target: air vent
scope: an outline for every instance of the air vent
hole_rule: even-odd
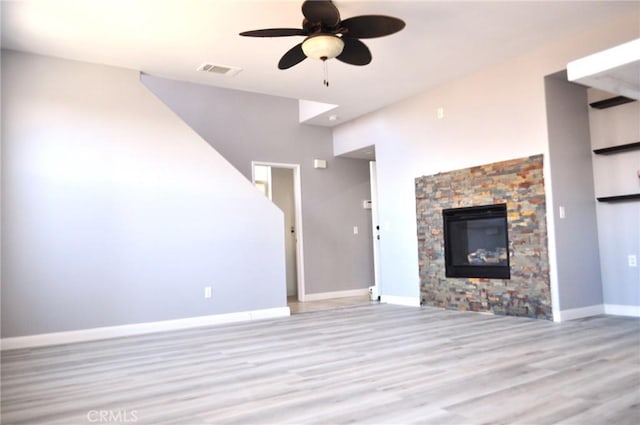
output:
[[[234,76],[238,74],[242,69],[241,68],[205,63],[196,68],[200,71],[214,74],[230,76]]]

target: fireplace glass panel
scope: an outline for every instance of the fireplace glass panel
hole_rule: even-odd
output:
[[[494,205],[443,210],[445,247],[445,277],[469,277],[510,279],[506,206],[505,203]]]

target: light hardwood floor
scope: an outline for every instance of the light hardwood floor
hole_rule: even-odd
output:
[[[288,297],[287,303],[291,313],[294,314],[344,308],[350,308],[356,306],[368,305],[373,303],[377,303],[377,301],[371,301],[369,294],[365,295],[337,298],[323,300],[302,302],[297,301],[296,297]]]
[[[9,351],[2,353],[2,424],[68,424],[113,423],[162,424],[265,424],[298,423],[336,424],[351,423],[382,424],[424,423],[429,424],[637,424],[640,417],[640,323],[639,319],[605,316],[557,324],[547,321],[378,304],[298,314],[287,318],[225,325],[183,331],[34,349]]]

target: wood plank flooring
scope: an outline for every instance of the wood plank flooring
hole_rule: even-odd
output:
[[[356,306],[366,305],[379,302],[375,301],[371,301],[370,297],[367,293],[366,295],[339,298],[335,298],[323,300],[302,302],[297,301],[296,297],[288,297],[287,303],[291,313],[294,314],[327,310],[332,310],[342,308],[350,308]]]
[[[66,424],[117,423],[158,424],[341,424],[350,423],[375,424],[636,424],[640,423],[640,319],[606,316],[556,324],[549,321],[377,304],[299,314],[286,318],[92,342],[2,352],[1,424]]]

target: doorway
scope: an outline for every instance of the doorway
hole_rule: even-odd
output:
[[[380,260],[380,228],[378,212],[378,191],[377,170],[376,161],[369,161],[370,177],[371,203],[372,228],[374,275],[374,284],[371,290],[371,300],[380,300],[381,293]]]
[[[305,295],[303,265],[302,224],[301,201],[300,168],[299,164],[288,164],[261,162],[253,161],[252,166],[252,176],[253,184],[283,212],[284,220],[285,260],[287,298],[303,301]]]

